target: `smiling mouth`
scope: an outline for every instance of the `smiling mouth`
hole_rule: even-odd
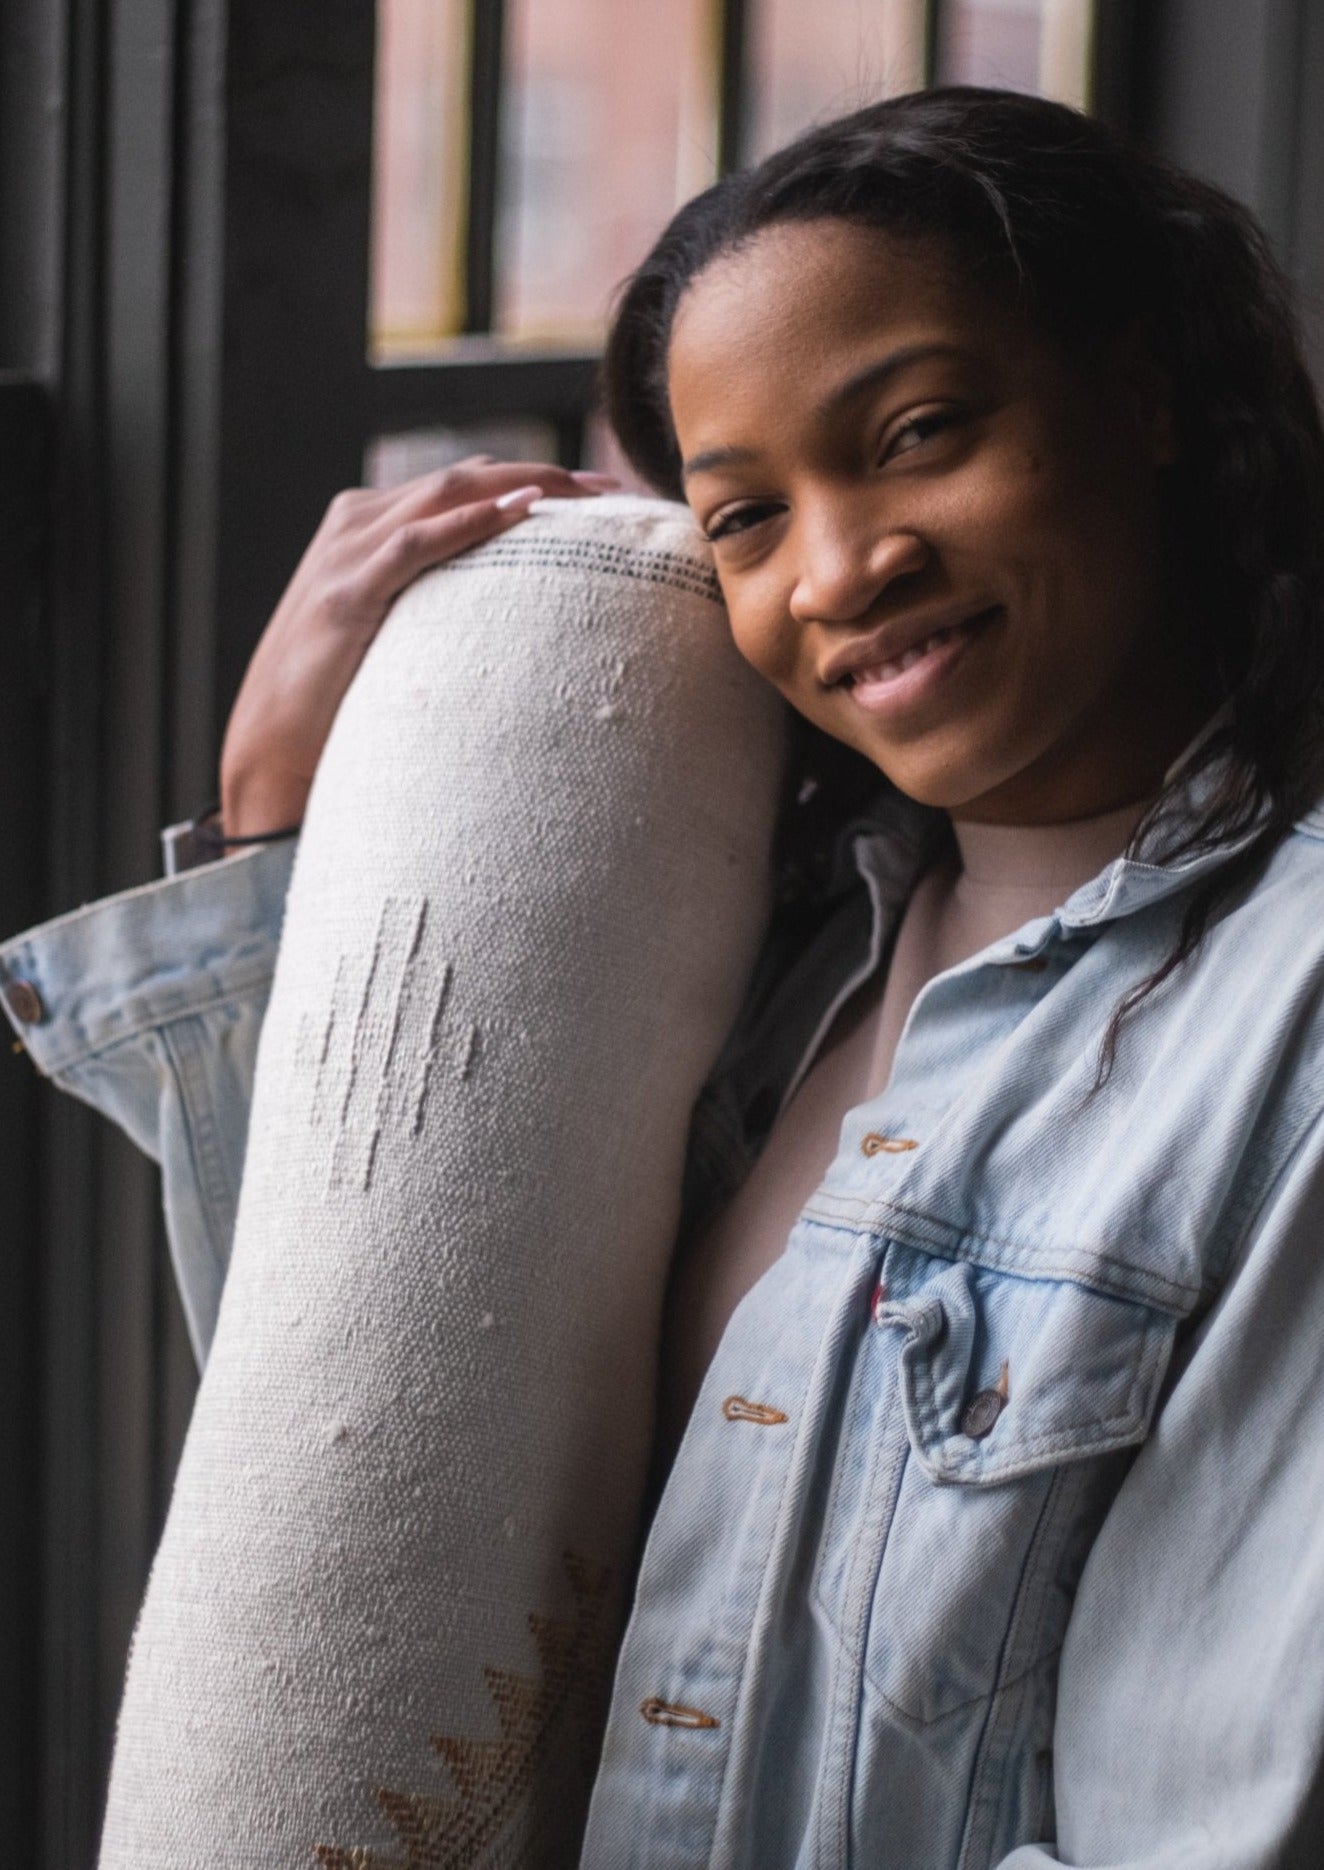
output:
[[[850,671],[835,685],[848,690],[859,687],[878,687],[895,681],[955,639],[967,637],[994,618],[1001,608],[995,605],[959,623],[939,629],[895,658]]]

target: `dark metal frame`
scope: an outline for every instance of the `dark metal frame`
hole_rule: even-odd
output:
[[[494,237],[497,224],[505,0],[475,0],[469,42],[470,133],[463,337],[434,361],[372,365],[366,356],[373,54],[371,9],[342,1],[316,10],[271,8],[253,0],[230,0],[223,372],[214,594],[200,594],[214,616],[213,740],[258,634],[330,496],[360,478],[366,445],[377,435],[520,415],[551,424],[562,464],[578,465],[596,393],[598,356],[584,352],[527,352],[492,336],[495,312]],[[739,160],[744,95],[746,0],[714,0],[719,48],[719,155],[727,169]],[[271,134],[277,123],[302,126],[276,151]]]
[[[37,1088],[20,1054],[0,1055],[0,1137],[12,1155],[0,1232],[0,1599],[6,1607],[0,1621],[0,1831],[16,1863],[35,1862],[37,1823],[31,1792],[40,1764],[37,1723],[32,1718],[41,1683],[41,1494],[39,1448],[38,1261],[26,1246],[40,1238],[43,1217],[40,1174],[41,1114]],[[18,927],[42,909],[47,826],[44,800],[31,780],[46,769],[45,699],[47,683],[40,603],[47,518],[43,496],[48,461],[50,405],[42,385],[21,375],[0,373],[0,615],[5,619],[5,670],[0,686],[0,797],[25,804],[7,812],[0,841],[0,905]]]

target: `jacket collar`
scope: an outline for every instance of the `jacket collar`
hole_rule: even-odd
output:
[[[1235,765],[1235,756],[1225,752],[1198,768],[1191,757],[1219,721],[1217,717],[1167,774],[1168,785],[1160,815],[1146,836],[1140,856],[1120,856],[1064,900],[1052,920],[1062,932],[1093,930],[1158,903],[1222,867],[1254,840],[1266,815],[1262,811],[1242,836],[1164,863],[1162,853],[1179,847],[1184,834],[1196,824],[1217,787]],[[918,804],[891,789],[871,814],[855,819],[844,828],[835,874],[841,881],[840,860],[844,859],[855,874],[865,874],[882,905],[899,909],[950,829],[945,812]],[[1299,821],[1324,832],[1324,807],[1321,803]]]

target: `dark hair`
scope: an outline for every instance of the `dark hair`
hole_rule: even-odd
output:
[[[1080,351],[1141,319],[1172,388],[1180,460],[1166,470],[1168,543],[1200,618],[1217,687],[1229,703],[1227,723],[1200,748],[1186,776],[1211,774],[1200,809],[1178,837],[1164,838],[1166,793],[1145,816],[1127,849],[1160,863],[1243,839],[1245,845],[1192,891],[1173,952],[1118,1004],[1103,1041],[1096,1086],[1111,1072],[1121,1022],[1197,948],[1213,916],[1256,878],[1318,784],[1321,688],[1324,683],[1324,431],[1297,335],[1289,286],[1251,213],[1218,189],[1129,144],[1106,126],[1062,105],[1015,93],[952,86],[889,99],[813,130],[750,170],[732,175],[683,206],[620,295],[603,363],[606,410],[628,458],[662,493],[681,498],[679,458],[666,387],[667,354],[674,313],[687,287],[708,264],[773,224],[833,218],[942,243],[967,279],[1010,296],[1045,336]],[[842,786],[852,763],[826,760]]]

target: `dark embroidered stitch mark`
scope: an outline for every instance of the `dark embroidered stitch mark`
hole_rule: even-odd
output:
[[[721,1404],[722,1415],[729,1421],[744,1421],[762,1425],[774,1425],[787,1422],[788,1418],[785,1413],[769,1405],[752,1402],[738,1395],[730,1395]]]
[[[673,1704],[652,1696],[641,1704],[640,1713],[646,1721],[652,1724],[690,1729],[716,1729],[721,1725],[718,1718],[701,1710],[680,1704]]]
[[[918,1145],[916,1139],[891,1137],[877,1133],[868,1133],[864,1138],[861,1145],[862,1152],[869,1158],[879,1153],[901,1153],[915,1149]]]
[[[578,1726],[582,1763],[589,1769],[596,1756],[612,1660],[612,1636],[606,1613],[612,1574],[568,1551],[562,1558],[575,1604],[571,1615],[558,1618],[531,1612],[526,1620],[538,1653],[542,1673],[535,1677],[489,1666],[484,1672],[501,1731],[499,1738],[478,1740],[450,1735],[432,1735],[429,1743],[446,1764],[455,1789],[453,1796],[414,1795],[378,1787],[375,1796],[405,1855],[364,1848],[314,1844],[314,1857],[323,1870],[463,1870],[493,1860],[485,1855],[517,1813],[539,1773],[543,1771],[564,1725]],[[526,1860],[501,1854],[501,1863]]]
[[[673,553],[641,550],[595,541],[554,540],[514,536],[487,542],[479,551],[452,559],[435,569],[447,573],[482,570],[495,564],[510,563],[560,569],[578,569],[676,589],[721,604],[720,586],[714,573],[695,560]]]

